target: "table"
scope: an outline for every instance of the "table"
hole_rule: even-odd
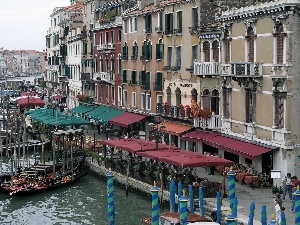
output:
[[[253,183],[253,187],[259,187],[259,177],[257,176],[252,175],[248,175],[246,176],[245,177],[245,182],[247,185],[251,185],[251,187]]]

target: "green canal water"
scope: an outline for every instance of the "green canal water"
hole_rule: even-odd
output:
[[[31,196],[16,196],[12,197],[0,193],[0,224],[31,225],[52,225],[69,224],[76,225],[82,224],[107,225],[107,194],[106,179],[92,174],[89,174],[71,186],[60,189]],[[140,220],[144,217],[151,217],[151,196],[147,196],[132,192],[129,192],[128,198],[123,187],[115,185],[116,222],[116,225],[141,225]]]

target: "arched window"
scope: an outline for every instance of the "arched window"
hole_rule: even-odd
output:
[[[201,98],[201,103],[202,107],[200,107],[204,110],[210,110],[210,91],[208,89],[204,89],[206,90],[203,90]]]
[[[214,41],[212,44],[213,58],[214,62],[219,62],[219,43],[218,41]]]
[[[194,87],[191,91],[191,96],[193,100],[197,103],[198,102],[197,99],[198,94],[196,89]]]
[[[176,99],[176,106],[179,106],[181,103],[181,91],[178,87],[175,91]]]
[[[283,64],[283,56],[284,52],[283,51],[284,39],[283,26],[282,24],[278,24],[276,27],[277,39],[277,64]]]
[[[210,62],[210,43],[207,41],[206,40],[203,44],[204,59],[204,62]]]
[[[170,106],[171,104],[171,90],[169,86],[166,90],[167,96],[167,102]]]
[[[254,62],[254,38],[255,34],[254,36],[254,31],[252,27],[250,27],[247,29],[247,33],[248,49],[248,62]]]
[[[218,90],[214,90],[212,91],[211,100],[211,111],[215,113],[217,115],[219,115],[219,92]]]

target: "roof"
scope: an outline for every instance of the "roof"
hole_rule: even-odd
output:
[[[122,114],[109,120],[110,123],[115,125],[123,127],[127,127],[132,124],[135,123],[136,123],[148,117],[145,115],[138,114],[136,113],[126,112]]]
[[[96,108],[92,106],[82,105],[80,105],[76,107],[69,110],[73,113],[80,114],[88,112],[93,110],[94,109]]]
[[[160,122],[159,127],[164,126],[165,126],[164,131],[164,133],[167,133],[173,135],[178,136],[183,133],[193,128],[192,126],[180,124],[167,121],[161,123]]]

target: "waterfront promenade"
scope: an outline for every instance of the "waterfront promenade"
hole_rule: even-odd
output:
[[[243,185],[238,182],[235,182],[236,190],[236,196],[238,199],[238,220],[244,222],[241,224],[245,225],[248,224],[248,220],[249,210],[251,202],[255,202],[255,214],[254,219],[255,217],[254,225],[260,225],[261,213],[261,209],[264,204],[267,209],[267,215],[268,221],[271,221],[271,217],[275,212],[273,199],[274,195],[272,192],[271,188],[253,188],[247,185],[243,184]],[[222,182],[222,176],[217,172],[215,172],[215,175],[209,175],[206,173],[204,168],[196,168],[196,173],[198,177],[207,177],[210,181],[215,182]],[[285,212],[286,216],[287,224],[295,224],[295,214],[289,211],[291,209],[292,203],[287,197],[283,204],[285,208]],[[89,129],[87,135],[93,138],[95,133],[95,139],[105,139],[105,134],[97,134],[97,131]],[[215,199],[205,199],[209,204],[211,208],[215,206]],[[228,206],[228,199],[223,199],[223,206]],[[226,189],[228,186],[228,182],[227,178],[225,179]]]

